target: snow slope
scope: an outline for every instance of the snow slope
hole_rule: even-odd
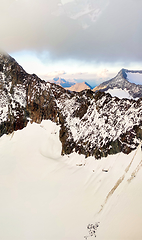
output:
[[[112,97],[117,97],[121,99],[123,98],[132,99],[134,98],[129,94],[127,90],[124,90],[115,88],[113,89],[109,89],[105,92],[111,94]]]
[[[99,222],[96,234],[98,240],[114,239],[142,239],[142,230],[141,226],[142,212],[141,208],[142,196],[142,155],[140,146],[128,155],[121,153],[97,160],[92,157],[86,158],[73,152],[71,155],[61,156],[61,144],[59,140],[59,126],[47,119],[40,124],[32,124],[28,123],[27,127],[10,135],[3,135],[0,139],[0,218],[1,227],[0,230],[0,239],[5,240],[77,240],[89,239],[95,239],[88,232],[87,225]]]
[[[141,202],[142,200],[142,190],[141,186],[142,180],[142,155],[141,150],[139,145],[139,147],[131,159],[130,163],[127,167],[124,172],[117,182],[113,189],[110,191],[108,199],[105,202],[106,205],[100,214],[101,227],[98,231],[98,239],[102,240],[110,239],[108,240],[133,239],[142,239],[142,228],[141,230],[142,216]]]

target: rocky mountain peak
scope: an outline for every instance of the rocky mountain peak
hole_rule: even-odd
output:
[[[119,74],[122,78],[126,79],[127,78],[127,74],[125,73],[129,70],[123,68],[118,72],[118,76]]]
[[[128,78],[128,73],[138,74],[139,73],[142,79],[142,71],[133,71],[125,69],[121,69],[115,77],[109,80],[102,83],[98,86],[93,89],[94,93],[96,91],[108,91],[110,89],[119,89],[127,91],[131,97],[135,99],[136,98],[142,97],[142,85],[138,85],[134,83],[131,83]]]

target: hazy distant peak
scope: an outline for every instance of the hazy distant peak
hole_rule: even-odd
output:
[[[66,88],[70,87],[76,83],[76,81],[68,81],[64,79],[59,77],[57,77],[53,78],[53,80],[51,82],[61,86],[65,88]]]
[[[71,91],[75,91],[78,92],[82,91],[86,89],[91,89],[91,87],[88,83],[84,82],[80,83],[77,83],[69,88],[65,88]]]

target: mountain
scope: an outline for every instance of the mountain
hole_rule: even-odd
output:
[[[113,94],[113,91],[111,90],[115,90],[117,89],[122,90],[124,91],[120,91],[127,97],[132,98],[138,98],[142,97],[142,85],[137,84],[133,83],[130,82],[129,79],[130,78],[134,80],[138,78],[139,76],[139,80],[140,78],[142,83],[142,71],[134,71],[123,69],[122,69],[115,77],[110,80],[104,82],[98,86],[93,89],[94,93],[96,91],[101,91],[105,92],[107,91]],[[118,95],[117,94],[116,91],[114,94]]]
[[[94,157],[85,158],[85,156],[74,153],[67,155],[61,156],[61,150],[62,146],[59,137],[60,126],[49,120],[44,120],[39,124],[29,122],[26,127],[21,130],[8,135],[3,135],[0,139],[0,192],[1,196],[0,201],[0,219],[2,226],[0,233],[0,239],[5,240],[70,240],[95,239],[101,240],[128,239],[141,239],[142,233],[141,224],[142,212],[141,208],[142,196],[142,152],[140,146],[128,155],[120,153],[103,158],[99,161],[94,159]]]
[[[142,212],[141,208],[142,196],[142,152],[141,148],[142,132],[142,97],[137,100],[113,97],[108,93],[97,91],[85,90],[78,93],[69,91],[53,83],[49,83],[40,79],[35,75],[28,74],[13,58],[5,54],[0,54],[0,179],[0,219],[2,227],[0,233],[0,239],[11,240],[43,239],[62,240],[70,239],[75,240],[92,239],[96,236],[98,240],[131,239],[142,239],[142,230],[141,226]]]
[[[64,79],[57,77],[58,78],[54,78],[51,82],[63,87],[66,88],[70,87],[76,83],[75,81],[67,81]]]
[[[59,137],[62,144],[62,154],[68,154],[75,152],[85,155],[86,157],[93,156],[98,159],[98,158],[105,157],[110,154],[115,154],[119,152],[122,152],[127,154],[136,149],[142,137],[142,122],[141,118],[142,108],[142,99],[136,100],[120,99],[113,97],[108,93],[100,92],[92,92],[90,89],[79,92],[71,92],[53,83],[50,83],[40,79],[34,74],[31,75],[25,72],[23,68],[12,58],[8,55],[1,54],[0,59],[0,135],[11,133],[26,126],[28,122],[41,123],[42,120],[51,120],[60,126],[60,130]]]
[[[91,87],[88,83],[84,82],[80,83],[77,83],[74,85],[68,88],[66,88],[67,90],[79,92],[84,90],[87,89],[91,89]]]

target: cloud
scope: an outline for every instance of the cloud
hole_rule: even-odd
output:
[[[63,71],[58,71],[48,72],[48,73],[44,75],[45,80],[46,79],[52,77],[50,78],[54,77],[58,77],[62,75],[65,75],[66,73],[66,72],[62,70]]]
[[[103,69],[103,70],[97,72],[97,76],[100,80],[100,78],[104,79],[108,77],[109,71],[107,69]]]
[[[95,9],[99,9],[99,14],[95,20],[91,22],[91,12],[86,13],[86,15],[81,15],[74,19],[72,17],[75,10],[75,1],[69,2],[63,5],[65,10],[56,15],[62,5],[60,0],[8,0],[2,0],[0,11],[0,31],[1,35],[0,42],[0,47],[8,52],[24,50],[32,50],[38,53],[47,52],[53,60],[74,59],[85,61],[95,61],[96,63],[111,62],[116,62],[120,61],[124,63],[128,62],[141,61],[142,57],[141,53],[142,31],[142,13],[141,15],[142,4],[142,0],[88,0],[89,4]],[[79,11],[84,11],[80,0],[77,0],[76,5],[77,12],[79,15]],[[86,5],[87,0],[82,0],[82,4]],[[87,24],[87,28],[83,29],[83,24]]]

